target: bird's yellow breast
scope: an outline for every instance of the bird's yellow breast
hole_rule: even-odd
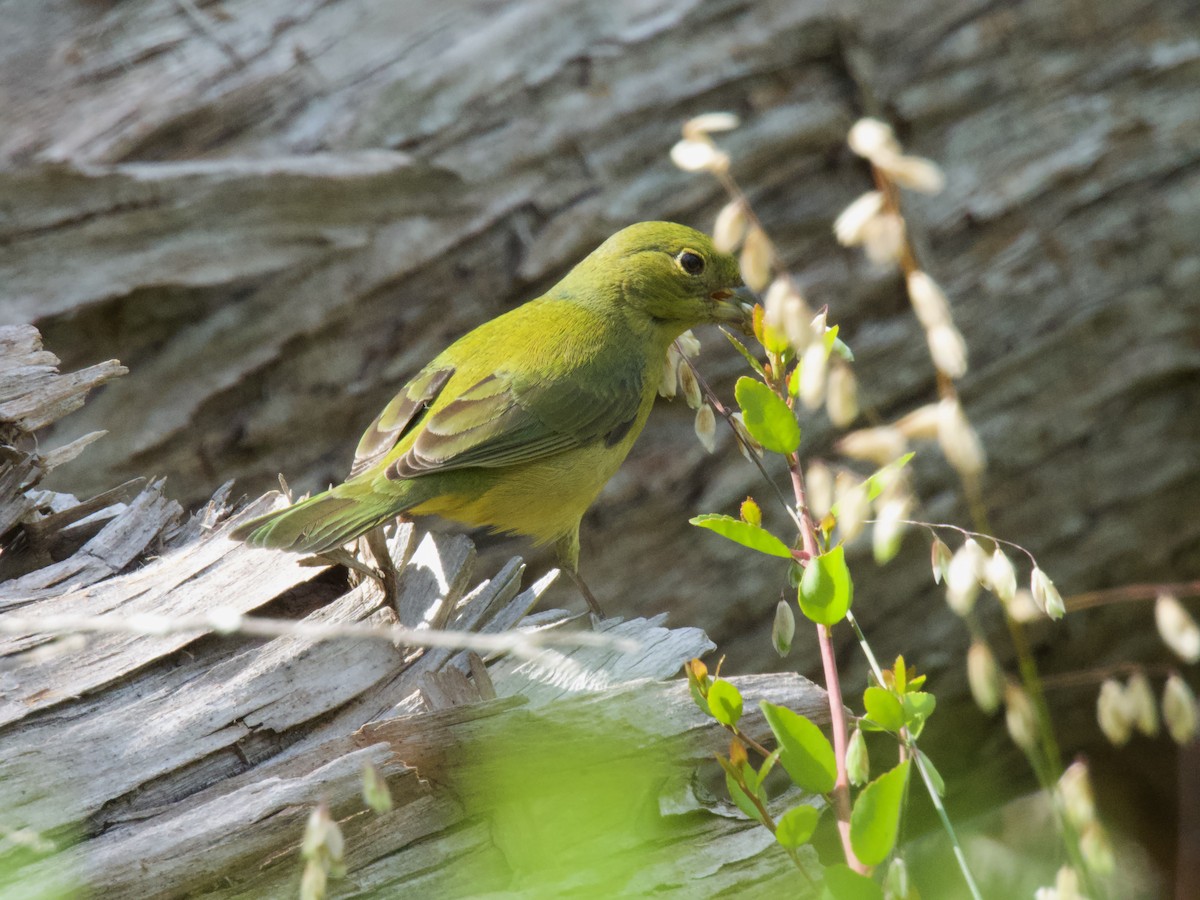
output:
[[[468,490],[448,490],[411,509],[412,513],[420,515],[432,514],[469,525],[488,526],[493,530],[530,536],[538,545],[555,541],[576,529],[583,515],[625,459],[646,422],[656,394],[653,386],[643,398],[633,425],[621,441],[610,447],[599,441],[591,445],[524,464],[489,470],[475,469],[476,476]]]

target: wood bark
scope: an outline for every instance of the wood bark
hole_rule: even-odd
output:
[[[696,708],[685,681],[663,681],[713,644],[696,628],[666,629],[660,619],[607,620],[594,626],[607,643],[481,656],[464,648],[407,646],[374,637],[317,637],[312,628],[387,623],[461,634],[569,628],[577,618],[559,609],[530,613],[553,577],[521,589],[524,566],[518,558],[473,587],[475,548],[463,535],[418,535],[411,523],[397,527],[386,547],[399,573],[392,598],[370,577],[352,587],[324,561],[250,548],[227,537],[236,524],[280,501],[268,494],[231,516],[226,488],[186,521],[179,505],[163,497],[161,480],[147,485],[128,502],[81,502],[40,489],[35,481],[63,451],[40,452],[26,423],[47,423],[80,404],[91,388],[122,371],[115,363],[63,376],[30,327],[0,328],[0,344],[12,350],[0,372],[0,422],[9,450],[0,474],[15,489],[0,496],[0,510],[19,524],[4,535],[4,559],[13,551],[29,570],[0,585],[0,891],[6,897],[41,897],[77,887],[114,897],[287,897],[296,895],[306,818],[321,804],[343,829],[345,871],[331,881],[335,896],[385,896],[400,887],[469,897],[521,883],[525,890],[603,890],[620,870],[640,892],[715,897],[741,879],[782,885],[791,876],[769,832],[690,785],[698,765],[727,747],[728,734]],[[820,722],[829,713],[823,691],[797,675],[740,678],[748,698],[787,704]],[[574,830],[571,860],[518,840],[523,820],[590,808],[599,825]],[[360,796],[367,766],[378,771],[393,799],[390,810],[372,814]],[[267,641],[245,637],[243,614],[267,615],[291,630]],[[755,706],[742,724],[747,733],[764,738],[767,728]],[[647,803],[657,851],[645,852]],[[92,535],[81,546],[74,530],[88,523]]]
[[[961,395],[991,460],[984,485],[990,530],[1028,546],[1066,594],[1132,582],[1194,580],[1200,567],[1200,244],[1200,121],[1194,113],[1200,25],[1189,0],[1140,0],[1104,5],[918,0],[900,6],[818,0],[666,0],[650,3],[535,2],[434,4],[373,0],[86,4],[6,0],[0,7],[14,40],[0,42],[0,324],[37,324],[71,369],[116,357],[132,370],[54,432],[62,445],[104,429],[112,433],[49,484],[85,496],[146,475],[168,476],[165,496],[192,508],[230,478],[255,497],[281,472],[302,491],[343,477],[356,436],[406,378],[456,335],[542,290],[611,231],[634,220],[665,217],[704,227],[724,200],[711,180],[673,170],[666,155],[687,116],[719,108],[739,112],[744,125],[720,141],[813,306],[827,305],[855,352],[865,408],[886,420],[933,398],[933,372],[898,278],[835,246],[829,228],[838,211],[871,186],[865,166],[843,147],[846,128],[864,112],[893,121],[909,149],[939,161],[949,178],[943,195],[907,201],[910,231],[932,275],[946,288],[971,353]],[[707,629],[739,671],[776,665],[766,638],[783,577],[685,524],[697,512],[730,512],[747,493],[767,493],[724,435],[713,459],[696,446],[687,409],[663,402],[628,463],[585,522],[583,568],[598,595],[619,610],[660,611]],[[853,550],[858,615],[885,658],[897,652],[942,676],[940,697],[964,699],[961,659],[968,635],[928,583],[924,542],[910,536],[898,562],[876,571],[864,547]],[[1146,606],[1099,610],[1033,636],[1050,674],[1135,660],[1167,666]],[[1014,762],[1001,734],[965,712],[951,782],[1007,785]],[[932,449],[913,464],[924,519],[967,521],[954,475]],[[1067,750],[1099,752],[1090,687],[1052,694]],[[706,335],[701,367],[726,398],[741,365],[716,335]],[[811,454],[829,454],[834,431],[820,414],[802,422]],[[838,649],[850,683],[864,681],[861,660],[847,633]],[[1173,801],[1173,783],[1149,775],[1147,809]],[[494,569],[522,545],[498,542],[483,556]],[[816,646],[798,641],[802,669],[818,672]],[[1171,770],[1151,752],[1147,772]]]

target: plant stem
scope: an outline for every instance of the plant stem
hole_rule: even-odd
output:
[[[831,797],[847,864],[854,870],[866,874],[870,869],[858,859],[853,849],[850,834],[850,785],[846,762],[848,743],[847,722],[830,626],[816,625],[830,709],[836,768],[836,778]],[[786,456],[801,523],[801,533],[804,550],[809,554],[809,564],[820,553],[815,530],[807,505],[803,475],[798,456],[794,453]]]

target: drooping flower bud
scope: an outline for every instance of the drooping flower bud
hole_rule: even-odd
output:
[[[991,715],[999,708],[1003,689],[1003,680],[994,656],[986,643],[976,640],[970,646],[967,656],[967,670],[969,687],[974,700],[982,711]]]
[[[1175,596],[1168,594],[1162,594],[1156,599],[1155,610],[1155,619],[1158,632],[1163,641],[1179,658],[1188,663],[1195,663],[1200,660],[1200,627]]]
[[[714,453],[716,446],[716,428],[715,415],[711,406],[703,403],[697,411],[694,424],[695,433],[703,447],[710,453]]]
[[[1102,683],[1097,698],[1097,720],[1103,733],[1114,746],[1123,746],[1132,736],[1134,719],[1126,699],[1125,691],[1121,684],[1114,679],[1109,678]]]
[[[1007,730],[1015,744],[1026,752],[1032,751],[1037,743],[1037,719],[1032,702],[1024,690],[1013,684],[1008,684],[1005,690],[1005,718]]]
[[[989,558],[986,568],[986,579],[989,589],[993,591],[1001,602],[1007,607],[1015,596],[1017,587],[1015,570],[1012,563],[998,545]]]
[[[781,600],[777,605],[772,631],[772,644],[779,656],[786,657],[790,651],[794,637],[796,626],[795,616],[788,602]]]
[[[1186,745],[1196,736],[1198,720],[1197,701],[1189,686],[1178,674],[1172,674],[1168,678],[1164,687],[1162,706],[1163,719],[1172,738],[1179,745]]]
[[[735,251],[745,236],[748,225],[744,203],[739,200],[733,200],[723,206],[715,221],[713,229],[713,242],[716,249],[722,253],[731,253]]]

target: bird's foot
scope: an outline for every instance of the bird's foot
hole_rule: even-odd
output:
[[[564,569],[574,582],[583,597],[587,603],[592,614],[596,620],[604,620],[606,616],[594,595],[583,580],[579,573],[570,569]]]

